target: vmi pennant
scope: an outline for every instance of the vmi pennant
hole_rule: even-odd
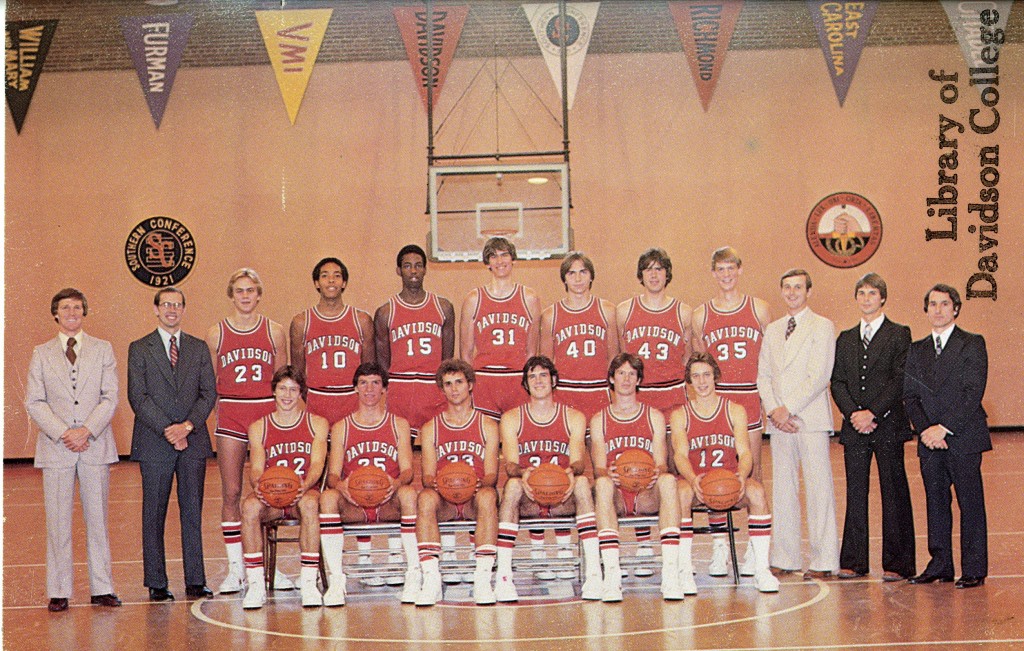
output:
[[[333,10],[329,9],[311,10],[255,11],[266,47],[291,123],[294,124]]]

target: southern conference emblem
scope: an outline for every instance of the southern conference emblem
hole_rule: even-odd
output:
[[[125,259],[129,269],[138,280],[152,287],[162,287],[180,283],[191,271],[195,264],[196,249],[195,242],[189,230],[181,223],[173,218],[162,216],[154,216],[141,222],[130,232],[125,245]]]
[[[856,267],[870,259],[879,247],[882,236],[882,225],[879,213],[870,201],[856,193],[840,192],[825,197],[813,208],[807,220],[806,237],[812,252],[823,262],[833,267],[842,268]]]

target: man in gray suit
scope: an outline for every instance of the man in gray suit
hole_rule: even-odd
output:
[[[111,344],[83,333],[82,326],[89,309],[86,297],[78,289],[66,288],[59,291],[51,300],[51,313],[60,328],[57,337],[35,348],[30,363],[26,395],[26,410],[39,428],[34,465],[43,471],[47,535],[47,586],[50,612],[66,611],[73,584],[72,525],[74,486],[77,477],[86,527],[91,603],[111,607],[122,605],[113,588],[107,521],[110,464],[119,461],[110,423],[118,401],[116,365]]]
[[[788,313],[767,326],[759,358],[758,389],[769,421],[767,429],[771,437],[774,527],[770,562],[776,575],[792,573],[802,568],[799,472],[803,471],[810,546],[810,556],[805,579],[826,579],[839,569],[839,550],[836,526],[834,489],[829,456],[829,439],[834,427],[828,391],[835,355],[835,329],[832,322],[810,310],[807,304],[812,282],[807,271],[793,268],[781,277],[782,296]]]
[[[185,311],[185,296],[178,288],[168,287],[157,291],[154,300],[154,312],[160,324],[154,332],[130,344],[128,362],[128,397],[135,414],[131,459],[139,462],[143,488],[143,547],[144,581],[152,601],[166,601],[175,599],[168,589],[164,548],[164,530],[171,485],[176,475],[186,591],[188,597],[208,597],[213,595],[206,585],[203,557],[201,519],[207,458],[213,455],[206,422],[216,399],[215,380],[209,350],[205,342],[181,331],[181,321]]]

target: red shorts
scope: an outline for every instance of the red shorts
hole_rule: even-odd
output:
[[[387,393],[387,405],[388,411],[409,421],[410,427],[413,434],[417,433],[422,426],[446,407],[446,398],[433,380],[429,381],[413,379],[401,379],[392,377],[389,382]]]
[[[760,397],[757,391],[749,392],[730,392],[719,389],[718,394],[729,400],[744,407],[746,411],[747,421],[747,431],[763,430],[762,409]]]
[[[569,387],[559,384],[554,391],[554,396],[556,401],[578,410],[582,412],[586,417],[588,424],[591,417],[605,408],[610,404],[609,391],[607,386],[581,388]]]
[[[494,418],[499,419],[504,412],[526,403],[528,399],[528,395],[521,385],[522,375],[521,371],[499,369],[475,370],[476,379],[473,394],[474,406]]]
[[[655,387],[643,386],[638,388],[636,396],[639,401],[662,412],[667,421],[671,412],[686,402],[686,385],[681,380],[677,385]]]
[[[325,418],[331,426],[354,412],[358,406],[358,398],[353,390],[338,392],[329,392],[310,388],[307,393],[306,406],[309,412]]]
[[[224,397],[219,397],[217,401],[217,414],[215,436],[237,440],[248,443],[248,427],[254,422],[275,411],[275,401],[273,397],[254,399],[240,399]]]

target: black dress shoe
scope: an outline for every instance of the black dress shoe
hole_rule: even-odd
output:
[[[935,582],[946,583],[953,582],[954,578],[951,576],[946,576],[937,574],[933,574],[926,571],[921,574],[908,579],[908,583],[917,585],[922,584],[927,584]]]
[[[205,585],[195,585],[191,586],[186,586],[186,596],[190,598],[202,598],[213,597],[213,592]]]
[[[107,607],[118,607],[123,604],[116,594],[110,593],[112,594],[98,595],[93,595],[91,598],[91,604],[95,605],[99,605]]]
[[[964,576],[955,582],[955,587],[959,589],[972,588],[984,585],[985,577],[974,577]]]
[[[69,606],[69,602],[67,598],[51,598],[48,605],[48,610],[51,612],[59,612],[66,611]]]
[[[174,601],[174,595],[166,588],[149,588],[149,597],[150,601],[160,602],[167,601]]]

